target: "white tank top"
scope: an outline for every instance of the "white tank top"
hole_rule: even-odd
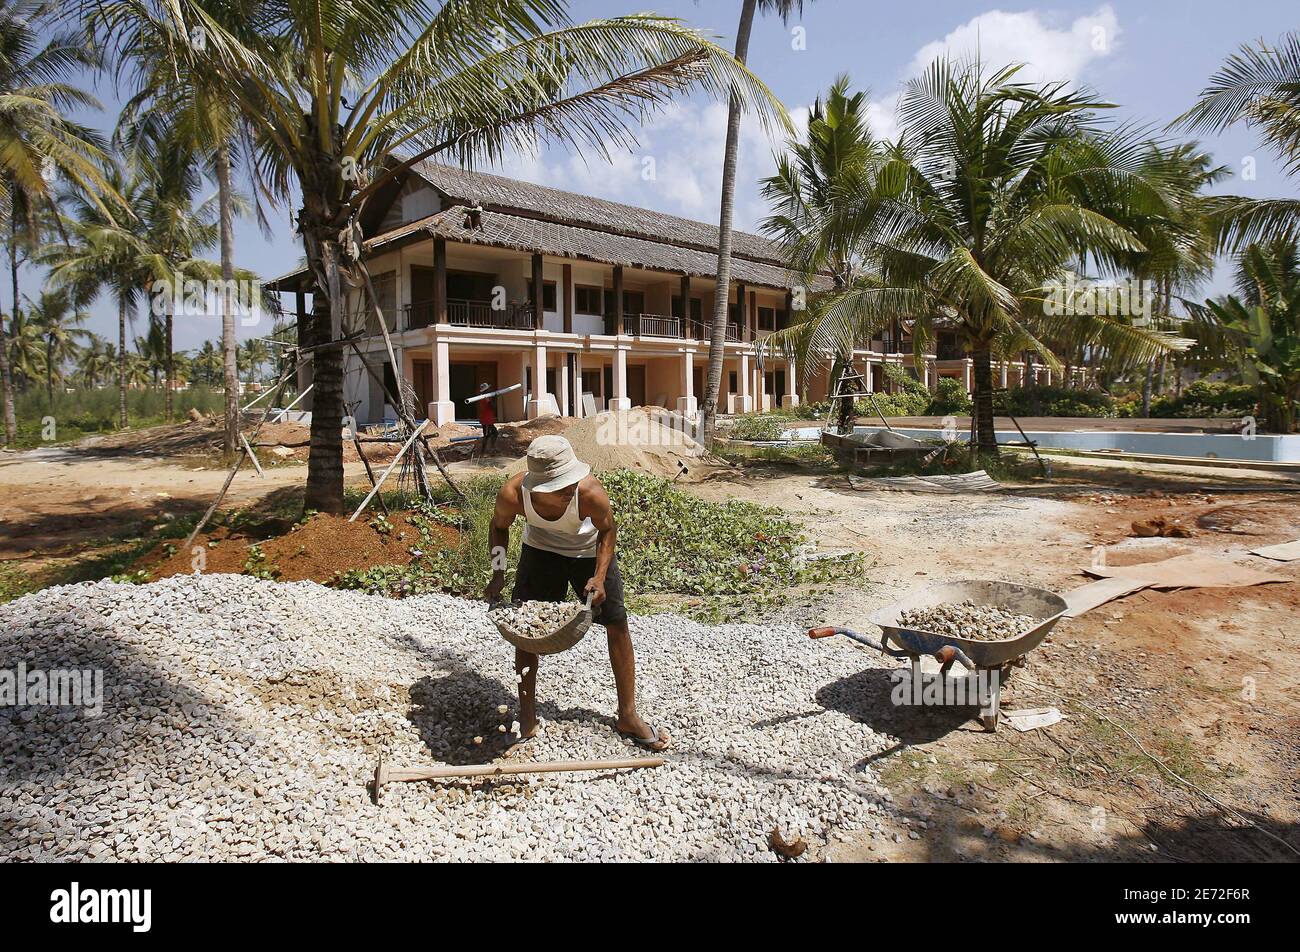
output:
[[[522,542],[530,546],[571,558],[591,558],[596,556],[598,530],[589,518],[579,518],[579,492],[576,487],[571,500],[563,514],[556,520],[547,520],[533,509],[530,490],[521,487],[526,522]]]

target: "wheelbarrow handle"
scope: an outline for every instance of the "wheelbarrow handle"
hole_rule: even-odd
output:
[[[934,653],[934,658],[942,667],[942,671],[946,672],[954,660],[959,662],[968,670],[974,671],[977,665],[958,647],[954,645],[945,645]]]
[[[876,649],[884,653],[889,653],[887,648],[880,641],[847,628],[835,626],[826,626],[809,629],[808,636],[813,639],[817,639],[840,635],[847,637],[852,640]]]
[[[846,629],[830,626],[814,628],[808,630],[808,636],[813,639],[818,639],[833,636],[848,631]]]

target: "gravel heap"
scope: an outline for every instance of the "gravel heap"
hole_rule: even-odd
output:
[[[532,638],[543,637],[552,634],[572,621],[584,607],[571,602],[526,601],[518,604],[507,604],[495,607],[489,612],[492,619],[508,626],[520,634]]]
[[[668,765],[648,770],[389,785],[377,807],[366,787],[381,752],[391,766],[643,755],[612,731],[614,692],[603,638],[589,637],[571,651],[542,659],[539,675],[540,736],[516,745],[499,729],[517,719],[512,650],[502,643],[484,604],[436,594],[398,601],[299,582],[285,584],[232,575],[179,576],[142,586],[96,583],[50,588],[0,607],[0,670],[86,666],[102,669],[106,695],[102,716],[46,706],[0,710],[0,857],[21,860],[335,859],[582,860],[776,860],[767,842],[774,828],[810,843],[802,859],[816,858],[831,835],[888,824],[888,796],[864,761],[897,743],[864,723],[851,677],[867,666],[863,653],[812,642],[794,627],[705,626],[671,615],[633,619],[641,713],[673,735]]]
[[[1012,612],[991,605],[976,605],[970,598],[958,603],[947,603],[924,609],[906,610],[900,613],[899,620],[902,626],[932,633],[982,641],[999,641],[1015,638],[1034,627],[1038,620],[1032,616]]]

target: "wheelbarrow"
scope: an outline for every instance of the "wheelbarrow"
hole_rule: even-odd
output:
[[[874,613],[869,620],[883,631],[879,640],[846,628],[832,626],[809,629],[809,636],[815,639],[840,635],[878,650],[889,657],[910,659],[912,685],[921,685],[921,656],[930,655],[940,664],[940,678],[945,678],[955,661],[990,688],[981,696],[979,718],[986,731],[997,731],[1000,715],[1000,691],[1012,668],[1023,664],[1023,658],[1043,641],[1068,608],[1062,597],[1042,589],[1006,582],[971,580],[927,585],[915,590],[903,599]],[[909,628],[900,622],[901,613],[967,600],[979,605],[989,605],[1032,617],[1037,624],[1011,639],[984,641]]]

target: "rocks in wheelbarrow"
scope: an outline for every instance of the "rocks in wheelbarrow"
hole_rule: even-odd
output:
[[[1032,616],[1016,613],[993,605],[979,605],[968,598],[960,602],[946,603],[923,608],[903,610],[899,615],[900,623],[910,628],[949,636],[981,641],[1000,641],[1016,638],[1033,628],[1040,620]]]

